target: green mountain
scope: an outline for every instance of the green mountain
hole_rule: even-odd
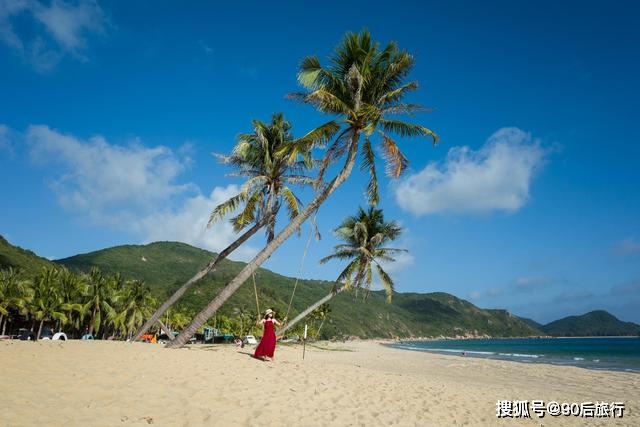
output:
[[[9,243],[4,237],[0,235],[0,269],[7,269],[11,267],[17,270],[21,270],[26,274],[30,276],[38,272],[43,267],[50,266],[54,264],[47,259],[38,256],[31,251],[20,248]]]
[[[571,316],[549,323],[541,328],[546,334],[554,336],[636,336],[640,335],[640,325],[630,322],[624,322],[607,312],[602,310],[596,310],[580,316]]]
[[[382,337],[387,338],[441,336],[517,336],[540,335],[541,331],[528,325],[504,310],[484,310],[446,293],[419,294],[415,293],[395,293],[392,304],[386,304],[384,292],[372,292],[366,300],[345,292],[330,300],[331,316],[322,328],[326,336],[339,337],[355,336],[365,338]],[[140,279],[146,282],[159,299],[165,299],[209,261],[216,254],[181,243],[171,242],[157,242],[146,245],[130,245],[115,247],[55,261],[74,270],[87,271],[93,266],[97,266],[106,273],[121,273],[126,279]],[[290,319],[304,309],[330,292],[334,282],[315,280],[298,280],[283,276],[266,269],[259,269],[254,276],[261,311],[270,306],[283,316],[287,314]],[[196,312],[206,305],[228,281],[244,267],[245,263],[224,260],[214,273],[209,275],[187,293],[181,301]],[[235,308],[257,312],[253,279],[249,279],[219,311],[229,316]]]
[[[596,311],[580,316],[571,316],[543,326],[531,320],[517,317],[504,310],[488,310],[479,308],[468,302],[446,293],[395,293],[392,304],[387,304],[384,292],[372,292],[367,300],[345,292],[330,300],[331,315],[323,327],[323,335],[331,337],[393,338],[475,336],[537,336],[541,335],[572,336],[640,335],[640,325],[621,321],[605,311]],[[95,265],[106,273],[120,273],[127,279],[145,280],[159,300],[165,299],[214,257],[214,253],[178,242],[157,242],[145,245],[128,245],[109,248],[54,261],[73,270],[87,272]],[[277,311],[280,317],[292,317],[328,293],[335,283],[321,280],[300,280],[283,276],[266,269],[260,269],[254,274],[260,312],[269,307]],[[246,264],[225,259],[216,270],[197,284],[181,299],[180,303],[198,313]],[[29,251],[12,245],[0,235],[0,269],[11,267],[23,269],[27,274],[34,274],[44,266],[50,266],[52,262]],[[237,309],[258,313],[253,277],[247,281],[220,310],[221,314],[231,315]]]
[[[543,329],[541,329],[543,325],[533,320],[528,318],[520,317],[520,321],[521,320],[529,325],[535,329],[541,330]]]

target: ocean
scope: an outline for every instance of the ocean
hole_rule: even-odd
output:
[[[640,373],[640,337],[592,337],[588,338],[516,338],[494,339],[460,339],[413,341],[407,341],[390,344],[396,348],[445,354],[458,355],[462,357],[475,357],[531,363],[542,363],[556,365],[568,365],[597,370],[608,370]]]

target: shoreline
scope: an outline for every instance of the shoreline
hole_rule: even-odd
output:
[[[387,344],[393,348],[436,354],[467,357],[530,364],[544,364],[552,366],[573,366],[578,368],[598,371],[625,372],[633,374],[640,374],[640,354],[636,353],[640,350],[640,345],[636,346],[633,341],[629,341],[629,345],[608,347],[612,340],[635,338],[624,336],[608,336],[606,337],[571,337],[525,338],[449,339],[427,340],[401,340]],[[585,341],[575,347],[568,344],[574,339],[593,340],[608,340],[592,347],[585,347]],[[523,341],[513,346],[508,343],[513,340]],[[554,344],[559,340],[558,347]],[[634,359],[630,354],[636,354]]]
[[[189,346],[174,351],[161,345],[112,341],[0,341],[0,372],[5,390],[3,420],[10,426],[55,425],[66,426],[161,425],[174,426],[226,425],[231,426],[276,425],[333,426],[357,425],[380,426],[468,425],[472,426],[540,424],[559,426],[595,425],[618,426],[640,425],[640,376],[608,371],[593,371],[567,366],[513,363],[505,361],[405,351],[387,346],[391,340],[358,340],[342,342],[323,341],[306,346],[304,356],[302,344],[277,345],[274,363],[252,359],[253,346],[238,347],[222,344]],[[539,417],[532,412],[529,419],[496,417],[496,402],[505,401],[624,402],[624,418],[585,418],[575,416]]]

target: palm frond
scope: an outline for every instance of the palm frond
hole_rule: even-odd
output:
[[[394,133],[402,137],[407,137],[428,136],[432,137],[434,144],[438,142],[438,136],[431,130],[421,125],[413,124],[398,120],[381,119],[380,123],[385,131],[388,132]]]
[[[380,278],[386,294],[387,298],[387,303],[391,303],[394,290],[394,283],[392,279],[387,272],[383,270],[381,266],[377,265],[375,266],[377,273]]]
[[[387,175],[392,177],[397,178],[402,174],[407,167],[409,163],[407,159],[402,153],[394,140],[382,133],[382,142],[384,157],[386,164],[386,171]]]
[[[211,227],[217,220],[221,219],[229,213],[234,212],[246,199],[247,195],[241,192],[237,195],[222,203],[215,207],[210,216],[208,223],[208,227]]]
[[[307,94],[304,99],[304,102],[316,106],[320,111],[335,114],[344,114],[349,115],[353,113],[349,105],[344,102],[341,98],[330,92],[324,89],[318,89]]]
[[[371,205],[376,205],[379,201],[378,183],[375,162],[375,154],[369,138],[365,138],[364,142],[361,148],[361,153],[362,159],[361,170],[367,170],[369,173],[369,178],[366,190],[367,198]]]
[[[413,115],[417,113],[426,112],[433,112],[435,109],[422,106],[418,104],[404,103],[397,103],[380,109],[381,115],[394,114],[400,114]]]

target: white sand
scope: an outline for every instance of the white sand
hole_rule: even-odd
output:
[[[264,362],[251,358],[253,347],[238,348],[232,345],[194,346],[177,350],[165,349],[162,345],[103,341],[0,341],[0,426],[96,426],[141,425],[198,426],[353,426],[441,426],[458,425],[481,426],[640,426],[640,374],[584,370],[579,368],[497,361],[458,356],[444,356],[387,348],[375,342],[320,343],[317,348],[307,345],[304,361],[301,345],[287,346],[278,344],[274,362]],[[537,400],[572,403],[620,401],[625,405],[624,418],[587,418],[564,416],[538,418],[532,411],[529,418],[497,418],[496,401]]]

